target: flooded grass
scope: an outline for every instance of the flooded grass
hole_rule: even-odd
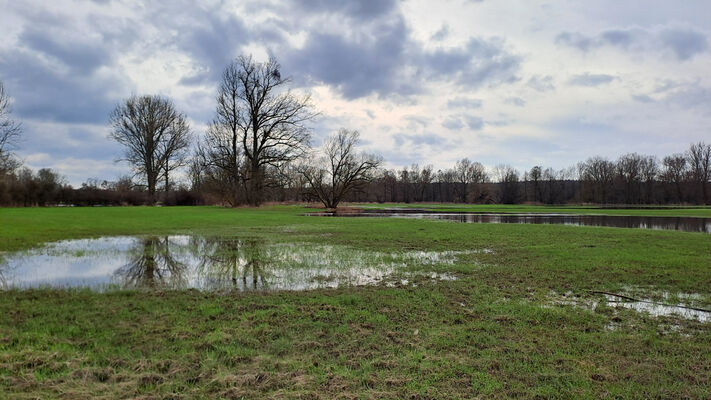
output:
[[[431,211],[420,209],[404,209],[367,209],[355,212],[342,213],[328,212],[310,213],[309,216],[334,217],[370,217],[427,219],[468,223],[507,224],[551,224],[571,226],[587,226],[665,230],[675,230],[711,234],[711,218],[690,217],[654,216],[589,215],[538,213],[517,214],[511,213],[474,213]]]
[[[308,243],[270,243],[263,240],[189,235],[135,237],[125,236],[61,241],[31,250],[6,254],[0,262],[0,281],[5,289],[38,287],[59,288],[89,288],[102,291],[120,289],[195,289],[211,291],[238,290],[305,290],[379,284],[418,274],[431,276],[438,280],[439,274],[426,270],[455,264],[458,254],[476,254],[477,250],[463,252],[447,251],[412,251],[390,252],[366,251],[340,245],[319,245]],[[452,275],[442,274],[442,279],[453,279]]]
[[[253,209],[140,207],[90,209],[0,209],[0,258],[14,257],[16,250],[41,251],[45,242],[115,236],[130,237],[117,249],[109,242],[88,248],[80,243],[63,249],[57,241],[48,256],[65,253],[78,260],[108,253],[122,273],[108,267],[100,278],[132,277],[126,282],[159,284],[161,279],[199,287],[233,285],[232,272],[236,270],[237,290],[112,290],[29,288],[0,291],[0,398],[561,398],[711,398],[711,323],[677,314],[655,316],[646,311],[630,309],[592,291],[615,293],[650,302],[706,308],[711,307],[711,242],[706,234],[662,230],[574,228],[558,225],[510,224],[458,224],[399,218],[316,218],[303,216],[307,209],[296,207]],[[378,283],[361,286],[335,284],[350,267],[373,277],[370,267],[395,270]],[[253,287],[253,275],[273,288],[287,272],[296,274],[295,280],[319,286],[312,290],[241,290],[239,286]],[[162,258],[183,262],[199,255],[212,255],[205,270],[190,266],[188,274]],[[257,274],[243,273],[249,257],[261,260]],[[134,269],[129,261],[148,255],[157,261]],[[264,259],[289,268],[285,270],[264,268]],[[554,299],[577,302],[572,304],[553,304]],[[597,301],[594,312],[584,304]]]
[[[625,294],[618,294],[603,292],[592,292],[585,295],[577,295],[569,292],[562,295],[552,294],[548,305],[572,306],[582,308],[594,312],[600,308],[622,308],[632,310],[653,317],[665,317],[689,319],[704,323],[711,323],[711,309],[701,308],[688,303],[670,303],[668,299],[673,298],[701,298],[698,294],[677,293],[671,296],[667,291],[664,300],[638,299]]]

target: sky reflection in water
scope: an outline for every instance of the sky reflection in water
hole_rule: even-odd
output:
[[[340,246],[286,243],[266,243],[262,240],[195,236],[162,236],[128,237],[124,236],[64,241],[49,244],[42,248],[0,256],[0,284],[3,288],[58,287],[89,287],[100,290],[111,287],[123,288],[227,290],[301,290],[373,284],[383,281],[396,271],[412,266],[442,265],[451,264],[457,259],[455,252],[415,252],[393,253],[371,252]]]

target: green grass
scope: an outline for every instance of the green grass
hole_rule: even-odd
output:
[[[711,235],[683,232],[546,225],[462,224],[443,221],[306,217],[298,206],[252,209],[135,207],[131,208],[58,208],[0,209],[0,252],[24,249],[52,240],[109,235],[190,233],[260,238],[264,240],[340,244],[367,251],[493,249],[494,254],[468,253],[448,269],[460,279],[434,283],[424,278],[415,278],[417,286],[380,287],[376,286],[302,292],[204,294],[195,290],[159,292],[121,291],[98,293],[85,290],[13,290],[0,293],[0,398],[135,398],[475,398],[539,397],[544,398],[711,398],[711,324],[674,317],[654,317],[628,310],[599,307],[594,312],[581,307],[550,304],[555,295],[571,292],[587,300],[598,300],[589,290],[622,291],[643,297],[663,299],[665,293],[697,293],[692,305],[711,307]],[[542,210],[538,207],[497,207],[489,210]],[[648,210],[681,215],[688,210]]]

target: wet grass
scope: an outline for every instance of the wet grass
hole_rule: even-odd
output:
[[[676,317],[654,317],[632,310],[601,306],[592,311],[576,306],[550,304],[551,296],[569,292],[592,299],[591,290],[632,292],[650,298],[670,295],[696,306],[711,307],[711,236],[699,233],[546,225],[491,225],[400,219],[302,217],[303,208],[279,207],[266,209],[174,208],[0,209],[0,251],[28,248],[49,240],[107,235],[193,233],[347,245],[365,251],[460,251],[490,249],[494,251],[462,253],[457,263],[439,267],[460,279],[436,282],[423,276],[408,285],[347,288],[298,292],[213,294],[194,291],[137,292],[123,291],[99,293],[83,290],[30,290],[0,292],[0,397],[25,398],[143,397],[148,398],[284,398],[460,398],[485,397],[600,398],[711,398],[711,325]]]

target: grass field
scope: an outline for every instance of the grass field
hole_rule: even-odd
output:
[[[305,208],[281,206],[257,209],[229,209],[213,207],[54,208],[0,209],[0,252],[28,249],[48,241],[110,235],[192,233],[253,238],[257,240],[336,244],[366,251],[460,251],[490,249],[465,253],[456,264],[437,267],[456,276],[458,280],[433,282],[425,277],[396,287],[372,286],[298,292],[248,293],[211,293],[195,291],[114,291],[99,293],[83,290],[13,290],[0,292],[0,398],[501,398],[520,397],[567,398],[711,398],[711,324],[674,316],[657,317],[601,302],[593,311],[583,305],[604,299],[591,291],[607,291],[707,308],[711,307],[711,235],[670,231],[545,225],[468,224],[408,219],[304,217]],[[649,210],[600,210],[581,208],[455,206],[468,211],[608,213],[618,215],[662,215],[711,216],[709,208]],[[576,295],[579,306],[566,301]]]

